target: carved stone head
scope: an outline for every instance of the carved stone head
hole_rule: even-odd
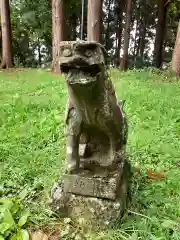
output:
[[[95,82],[98,81],[99,77],[98,77],[104,69],[105,61],[105,55],[106,51],[102,45],[96,42],[78,41],[65,41],[60,43],[59,56],[59,57],[61,72],[65,74],[65,79],[66,77],[67,84],[72,86],[75,85],[90,85]]]

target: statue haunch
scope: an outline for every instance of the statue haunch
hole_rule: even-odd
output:
[[[67,150],[68,172],[72,173],[80,168],[80,159],[91,162],[90,165],[95,164],[103,167],[110,168],[116,166],[122,161],[124,148],[127,140],[127,124],[125,114],[123,110],[123,101],[118,102],[116,96],[114,88],[106,70],[105,61],[106,52],[102,45],[96,42],[78,41],[80,42],[61,42],[60,47],[60,66],[62,73],[64,73],[68,89],[68,99],[66,113],[67,135]],[[80,153],[80,147],[82,151]]]

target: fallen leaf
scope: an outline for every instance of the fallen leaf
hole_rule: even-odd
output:
[[[146,170],[147,174],[147,177],[150,179],[154,179],[158,180],[166,178],[164,177],[166,176],[162,173],[158,172],[152,172],[152,171],[148,169]]]
[[[169,171],[169,169],[167,168],[165,168],[164,171],[165,172]]]
[[[32,234],[31,235],[30,237],[32,237],[29,239],[34,240],[48,240],[48,236],[41,231],[40,230],[36,232]]]

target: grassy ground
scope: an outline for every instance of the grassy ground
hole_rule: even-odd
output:
[[[133,190],[133,201],[122,221],[105,232],[94,235],[88,239],[126,239],[161,240],[180,239],[180,146],[180,82],[172,80],[165,75],[154,73],[149,71],[120,73],[116,71],[112,71],[111,75],[116,87],[116,92],[121,99],[126,99],[126,110],[129,122],[129,137],[127,150],[133,165],[140,169],[140,173],[136,175]],[[53,221],[50,210],[44,207],[44,202],[48,200],[49,192],[53,184],[57,180],[63,169],[63,162],[65,158],[64,113],[67,96],[63,78],[40,70],[28,70],[13,72],[0,72],[0,157],[1,171],[0,182],[8,186],[43,186],[43,190],[39,199],[31,204],[33,215],[31,219],[39,223]],[[147,167],[152,171],[162,172],[166,169],[165,179],[148,180],[147,175]]]

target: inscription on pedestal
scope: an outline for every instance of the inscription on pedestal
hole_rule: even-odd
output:
[[[116,199],[117,179],[116,177],[106,178],[102,178],[84,177],[79,175],[71,174],[72,175],[66,174],[68,175],[64,175],[64,188],[65,192],[81,195],[86,196],[109,199],[115,200]]]

